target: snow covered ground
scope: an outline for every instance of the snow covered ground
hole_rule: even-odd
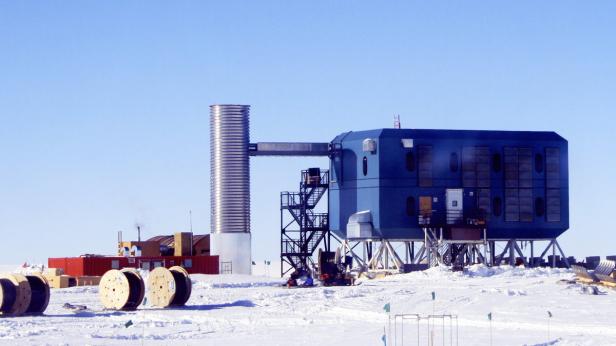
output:
[[[458,314],[459,345],[490,345],[490,323],[487,316],[492,313],[493,345],[616,345],[616,291],[601,287],[599,296],[588,294],[580,285],[560,282],[573,277],[571,271],[555,269],[488,268],[476,266],[463,273],[453,273],[437,268],[422,272],[387,277],[379,280],[366,280],[353,287],[325,287],[290,289],[280,287],[282,280],[263,277],[228,275],[213,276],[193,275],[193,294],[186,307],[177,309],[156,309],[146,305],[134,312],[114,312],[102,310],[96,287],[78,287],[52,291],[50,304],[44,317],[0,318],[0,344],[41,345],[116,345],[121,344],[170,345],[383,345],[382,336],[389,317],[382,307],[390,302],[391,314]],[[66,302],[87,305],[93,312],[75,314],[61,308]],[[417,344],[410,331],[414,330],[408,324],[405,328],[405,345]],[[126,328],[127,321],[134,323]],[[550,320],[548,310],[554,315]],[[432,300],[432,291],[437,298]]]

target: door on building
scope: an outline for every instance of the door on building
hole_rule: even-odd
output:
[[[431,224],[432,212],[432,196],[420,196],[419,199],[419,223],[423,225],[427,225]]]
[[[447,224],[458,224],[462,223],[463,219],[463,189],[446,189],[446,198],[447,210],[446,208],[447,216]]]

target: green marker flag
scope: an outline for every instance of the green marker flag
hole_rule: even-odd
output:
[[[552,314],[550,311],[547,311],[549,318],[552,318],[553,315]]]
[[[432,296],[432,300],[435,300],[436,296],[435,290],[434,292],[433,290],[431,294]]]
[[[383,308],[385,312],[390,313],[390,303],[386,303],[388,304],[385,304]]]
[[[492,313],[491,312],[487,315],[489,320],[491,321],[492,319]]]
[[[129,320],[129,321],[125,323],[125,327],[127,328],[133,325],[133,324],[132,320]]]

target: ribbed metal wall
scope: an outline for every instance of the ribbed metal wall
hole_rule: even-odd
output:
[[[248,151],[249,141],[249,105],[211,105],[210,110],[210,139],[211,161],[211,233],[250,232],[250,200],[249,157]]]

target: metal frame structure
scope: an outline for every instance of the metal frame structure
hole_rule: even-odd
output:
[[[314,265],[313,255],[323,240],[325,252],[330,250],[331,238],[329,227],[328,213],[316,212],[317,207],[323,196],[328,193],[329,183],[329,171],[316,168],[301,171],[300,192],[281,192],[281,215],[281,277],[293,270],[304,270],[309,271]],[[289,265],[286,269],[284,264]]]
[[[415,241],[384,239],[340,239],[332,234],[333,239],[340,243],[341,257],[349,256],[353,258],[352,270],[359,272],[373,272],[384,271],[393,273],[427,269],[436,266],[449,266],[459,269],[467,265],[478,264],[483,264],[487,266],[498,266],[504,264],[513,266],[522,264],[526,267],[535,267],[548,266],[552,267],[563,266],[570,268],[570,263],[556,239],[536,240],[521,240],[517,239],[503,240],[489,240],[485,238],[480,241],[454,241],[442,239],[433,232],[426,230],[426,237]],[[547,246],[538,257],[534,257],[535,242],[547,242]],[[503,247],[497,250],[499,244]],[[552,254],[548,255],[551,249]]]
[[[404,272],[423,269],[436,266],[450,266],[456,270],[462,270],[465,266],[479,263],[489,266],[497,266],[505,263],[514,266],[522,263],[526,267],[533,267],[549,265],[553,267],[561,264],[570,269],[570,262],[555,238],[543,240],[548,241],[548,245],[539,257],[535,257],[534,246],[537,239],[489,239],[487,235],[486,220],[480,210],[471,210],[467,214],[463,212],[449,213],[436,213],[429,211],[418,216],[424,235],[424,239],[408,240],[399,240],[379,238],[367,239],[337,239],[341,244],[342,255],[353,257],[355,264],[353,268],[361,272],[365,272],[382,270]],[[404,261],[397,253],[392,243],[403,242],[405,254]],[[360,244],[363,249],[363,257],[358,255],[354,251]],[[505,242],[503,249],[497,252],[496,244]],[[523,250],[527,246],[531,250],[528,259]],[[543,259],[551,248],[552,253],[547,262]],[[415,243],[421,243],[419,249],[415,252]],[[562,262],[557,259],[557,250],[562,258]]]

